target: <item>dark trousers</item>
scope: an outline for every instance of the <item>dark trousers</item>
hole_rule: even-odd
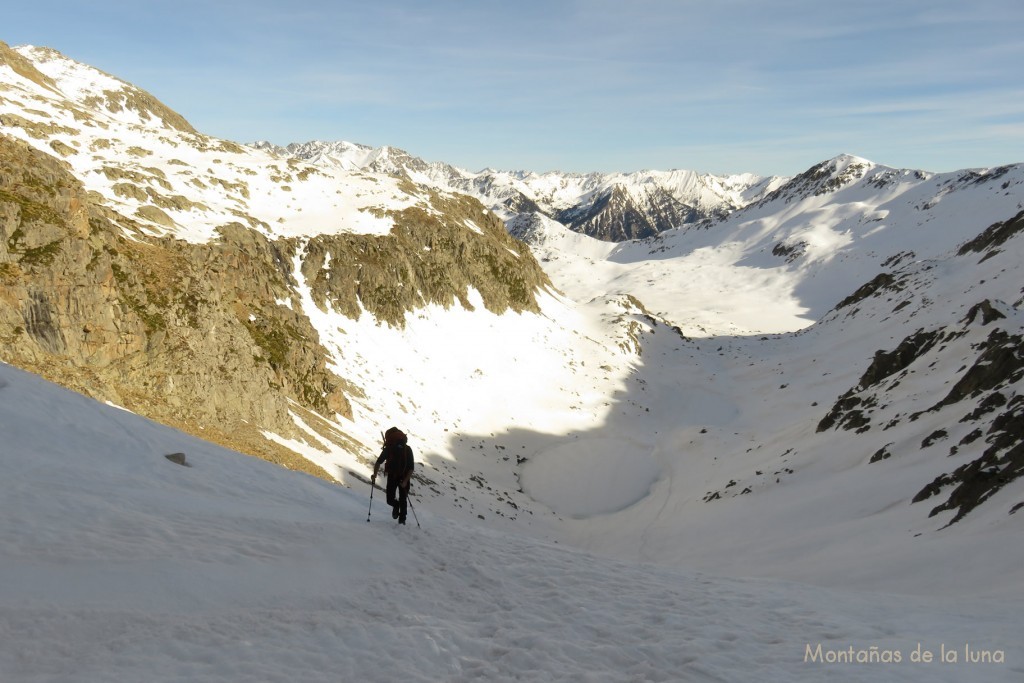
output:
[[[388,476],[386,488],[387,503],[395,509],[397,505],[398,517],[399,521],[405,521],[407,512],[407,501],[408,487],[402,488],[399,484],[404,477],[404,476]],[[396,492],[399,494],[396,500]]]

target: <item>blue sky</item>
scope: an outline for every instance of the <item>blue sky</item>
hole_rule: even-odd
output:
[[[394,145],[422,157],[468,168],[597,171],[682,168],[715,173],[795,174],[838,153],[852,153],[886,165],[940,171],[1024,161],[1024,3],[1019,0],[859,0],[853,3],[824,0],[362,0],[151,0],[147,2],[31,0],[4,9],[0,41],[49,46],[150,91],[205,133],[241,142],[265,139],[280,144],[318,139]]]

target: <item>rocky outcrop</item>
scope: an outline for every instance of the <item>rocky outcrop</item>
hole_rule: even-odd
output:
[[[158,121],[166,128],[186,133],[197,134],[194,128],[179,114],[170,109],[151,94],[135,86],[124,84],[123,88],[101,91],[88,94],[77,104],[87,110],[100,108],[112,113],[117,113],[127,110],[132,112],[142,121]],[[9,66],[18,75],[50,90],[57,91],[57,85],[52,79],[41,72],[32,61],[41,62],[67,59],[57,51],[46,47],[31,47],[32,60],[26,58],[0,40],[0,63]]]
[[[947,525],[952,525],[989,499],[1001,489],[1024,475],[1024,396],[1017,395],[1005,405],[1005,410],[991,420],[984,441],[989,445],[980,456],[960,466],[953,471],[939,476],[918,492],[912,502],[918,503],[943,494],[944,490],[949,489],[948,497],[930,511],[929,515],[934,516],[945,511],[956,511]],[[1020,341],[1018,337],[1017,344],[1019,368]]]
[[[927,414],[949,410],[950,425],[958,425],[959,442],[949,448],[949,457],[979,450],[975,443],[982,440],[989,445],[980,453],[958,467],[933,479],[913,497],[912,502],[919,503],[934,497],[946,498],[930,510],[930,517],[949,510],[954,513],[947,526],[955,524],[1001,489],[1024,475],[1024,398],[1019,388],[1024,378],[1024,337],[994,326],[1008,317],[990,301],[985,299],[972,307],[959,322],[932,330],[917,330],[891,351],[878,350],[857,385],[841,395],[818,425],[817,432],[839,429],[865,433],[874,427],[891,392],[914,367],[924,371],[947,361],[942,353],[946,346],[974,331],[974,336],[991,327],[985,340],[969,345],[975,361],[960,368],[958,377],[944,396],[926,409],[906,415],[896,414],[881,428],[886,431],[904,423],[915,423]],[[936,429],[921,441],[920,449],[930,449],[952,437],[951,428]],[[894,457],[893,443],[888,443],[869,458],[872,464]],[[958,409],[962,417],[955,418]]]
[[[395,226],[387,236],[349,234],[316,236],[306,241],[289,243],[288,250],[302,249],[302,273],[313,292],[314,301],[325,311],[328,307],[355,319],[363,308],[379,319],[395,326],[403,326],[405,313],[428,304],[473,308],[467,295],[470,287],[479,292],[486,308],[493,312],[537,310],[535,291],[552,285],[526,246],[510,236],[499,219],[474,199],[461,195],[442,195],[430,191],[430,210],[418,206],[388,213]]]
[[[975,238],[962,245],[958,253],[960,255],[966,255],[970,253],[985,253],[982,262],[992,257],[999,252],[998,248],[1017,234],[1024,230],[1024,210],[1007,220],[993,224]]]
[[[50,90],[56,91],[57,87],[53,80],[39,71],[32,63],[10,47],[10,46],[2,41],[0,41],[0,64],[8,66],[17,75]]]

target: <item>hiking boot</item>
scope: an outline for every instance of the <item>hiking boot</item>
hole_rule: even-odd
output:
[[[394,519],[398,519],[400,515],[398,504],[393,506],[392,518]]]
[[[406,523],[406,519],[403,515],[403,517],[399,517],[398,522],[400,524],[405,525]]]

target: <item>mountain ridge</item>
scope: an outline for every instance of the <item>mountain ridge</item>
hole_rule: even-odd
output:
[[[475,196],[507,221],[522,220],[522,214],[539,213],[562,223],[574,231],[608,241],[621,241],[652,236],[669,229],[717,217],[755,200],[786,179],[777,177],[764,178],[751,174],[719,176],[682,170],[617,173],[577,173],[485,170],[475,173],[441,162],[427,162],[403,150],[388,146],[375,148],[345,141],[292,143],[284,147],[258,140],[250,146],[287,158],[294,158],[352,170],[363,169],[395,175],[403,175],[422,183]]]

